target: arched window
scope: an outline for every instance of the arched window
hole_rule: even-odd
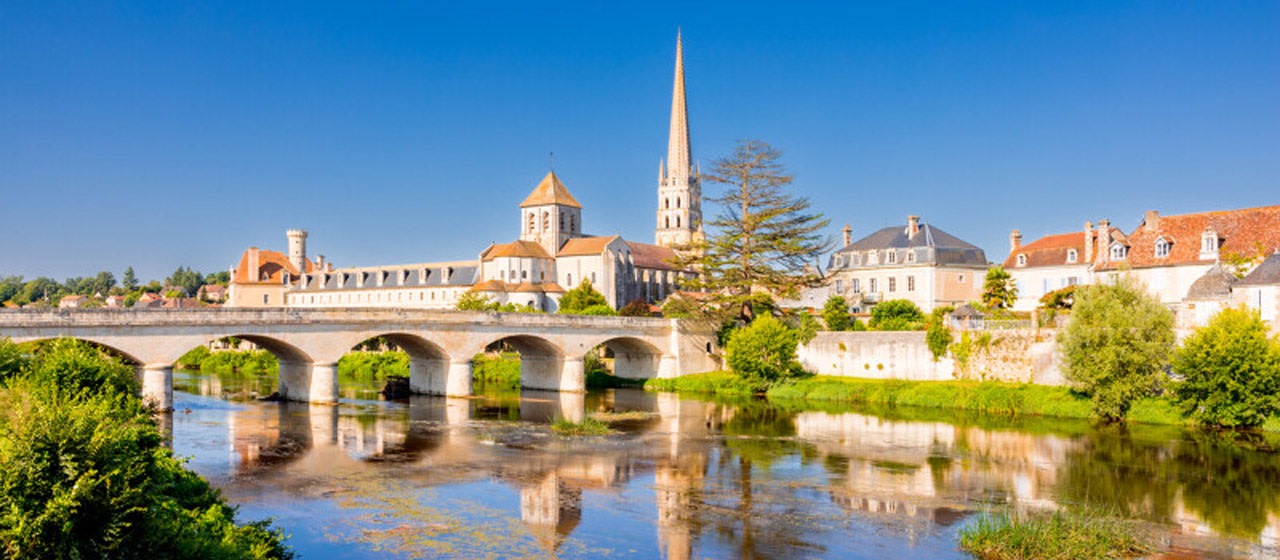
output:
[[[569,231],[576,231],[576,216],[572,212],[569,216]]]
[[[544,231],[549,231],[551,228],[550,216],[549,212],[545,211],[543,213],[543,222],[542,226]]]
[[[562,210],[559,214],[559,228],[562,230],[566,229],[565,228],[565,214]]]
[[[664,198],[664,208],[669,210],[670,206],[670,199],[668,198]]]
[[[664,217],[664,228],[670,228],[670,217],[668,217],[670,216]]]
[[[531,212],[528,215],[528,233],[534,233],[536,226],[536,219],[535,214]]]
[[[1078,252],[1074,249],[1069,249],[1067,253],[1067,263],[1076,263],[1078,260]]]
[[[676,217],[676,226],[677,228],[681,227],[681,218],[678,214]]]
[[[682,203],[682,199],[679,197],[677,197],[676,202],[676,206],[677,208],[681,208]]]

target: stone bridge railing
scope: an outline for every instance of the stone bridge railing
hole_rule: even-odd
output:
[[[97,309],[0,310],[0,336],[19,342],[64,337],[85,340],[112,350],[140,366],[145,395],[162,408],[171,406],[173,363],[192,348],[230,335],[250,341],[274,354],[280,362],[280,392],[286,399],[333,403],[337,398],[336,362],[355,345],[374,337],[386,337],[410,354],[410,385],[416,392],[454,396],[471,395],[471,358],[496,342],[506,342],[522,354],[521,383],[528,388],[573,391],[585,389],[584,354],[601,345],[608,347],[615,355],[615,373],[627,377],[670,377],[717,368],[715,334],[703,326],[672,319],[401,309],[292,309],[288,308]]]

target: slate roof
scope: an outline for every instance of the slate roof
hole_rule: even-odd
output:
[[[428,263],[365,268],[341,269],[311,274],[306,277],[306,284],[298,287],[302,290],[346,290],[386,288],[472,286],[478,281],[479,264],[471,260],[457,263]]]
[[[1135,268],[1207,263],[1213,259],[1200,260],[1201,235],[1211,226],[1221,240],[1219,254],[1235,253],[1246,256],[1255,254],[1259,244],[1267,254],[1280,248],[1280,205],[1256,208],[1165,216],[1152,213],[1123,241],[1129,248],[1127,259],[1105,263],[1101,268],[1117,268],[1124,266]],[[1161,238],[1172,243],[1167,257],[1155,257],[1155,241]]]
[[[532,206],[555,204],[578,208],[582,208],[581,204],[571,195],[565,186],[553,172],[549,172],[535,188],[531,194],[520,204],[521,208]]]
[[[1236,283],[1236,286],[1251,286],[1274,285],[1280,284],[1280,253],[1274,253],[1269,256],[1258,266],[1241,280]]]
[[[1185,299],[1194,300],[1213,300],[1226,299],[1230,296],[1232,285],[1238,281],[1235,275],[1225,270],[1219,265],[1215,264],[1203,275],[1192,283]]]
[[[836,251],[835,254],[847,254],[872,250],[883,251],[890,249],[909,249],[925,247],[934,249],[932,261],[927,256],[915,264],[966,265],[986,266],[987,261],[983,250],[927,223],[921,223],[915,236],[908,236],[906,226],[892,226],[883,228]],[[895,266],[907,264],[904,259],[899,259]],[[834,267],[834,255],[829,268],[844,268],[848,267]],[[879,266],[887,264],[881,259]]]

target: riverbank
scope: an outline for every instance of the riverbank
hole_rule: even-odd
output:
[[[644,387],[651,390],[742,396],[762,394],[771,401],[783,401],[790,404],[817,403],[844,403],[953,409],[988,414],[1084,419],[1092,419],[1089,397],[1065,387],[978,381],[925,381],[889,380],[825,376],[812,376],[771,386],[754,384],[730,372],[717,371],[666,379],[650,379]],[[1192,421],[1182,416],[1170,400],[1163,397],[1149,397],[1135,403],[1126,419],[1130,422],[1160,425],[1188,425]],[[1280,418],[1271,418],[1261,427],[1265,431],[1280,432]]]

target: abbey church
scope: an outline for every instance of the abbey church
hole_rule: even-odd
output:
[[[289,230],[287,253],[250,247],[232,270],[227,305],[237,307],[397,307],[449,309],[468,291],[483,294],[500,304],[515,303],[554,313],[562,294],[585,281],[604,296],[615,309],[635,300],[658,303],[677,288],[680,278],[691,273],[674,268],[675,248],[702,238],[700,173],[691,155],[681,42],[678,36],[668,150],[665,160],[660,161],[655,245],[627,240],[620,236],[592,236],[583,233],[584,208],[554,172],[548,172],[519,206],[518,238],[509,243],[492,245],[480,251],[475,261],[436,262],[337,269],[321,255],[314,260],[307,258],[305,230]]]

